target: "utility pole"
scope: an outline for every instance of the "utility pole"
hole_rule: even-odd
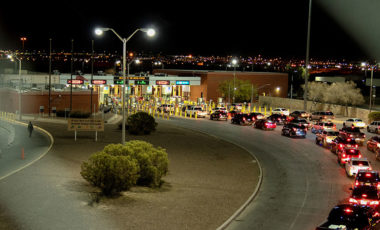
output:
[[[73,85],[73,57],[74,43],[74,39],[72,39],[71,42],[71,76],[70,80],[71,78],[70,89],[70,110],[69,113],[70,111],[69,115],[72,111],[72,93],[73,87],[72,89]]]
[[[93,72],[94,68],[93,70],[94,64],[94,40],[91,41],[92,45],[91,62],[91,82],[90,86],[91,84],[90,91],[90,111],[92,114],[93,104],[92,106],[93,102],[92,100],[93,98],[93,88],[94,86],[92,85],[93,77]],[[94,111],[93,111],[94,113],[96,112]]]
[[[307,37],[306,57],[305,68],[305,81],[304,98],[304,109],[306,112],[307,108],[307,99],[308,75],[309,57],[310,38],[310,34],[311,18],[312,0],[309,0],[309,9],[308,20]]]
[[[52,47],[52,40],[50,37],[49,42],[49,84],[48,88],[49,87],[48,104],[48,115],[50,118],[51,114],[51,74],[52,54],[51,55],[52,49],[51,51]]]

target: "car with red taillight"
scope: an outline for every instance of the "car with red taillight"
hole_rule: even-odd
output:
[[[331,122],[316,122],[316,123],[312,125],[311,132],[314,133],[319,133],[323,131],[332,130],[334,131],[337,130],[335,124]]]
[[[281,135],[292,137],[301,137],[305,138],[307,133],[307,129],[305,126],[297,124],[289,123],[284,125],[281,131]]]
[[[270,120],[266,119],[259,119],[254,122],[254,127],[257,128],[267,130],[274,130],[276,127],[276,123]]]
[[[264,119],[265,118],[264,114],[256,112],[252,112],[254,113],[249,113],[249,115],[253,121],[260,119]]]
[[[227,113],[225,111],[219,110],[221,111],[216,111],[210,114],[210,120],[223,120],[227,121]]]
[[[369,132],[373,132],[377,134],[379,134],[380,128],[380,121],[372,121],[367,127],[367,131]]]
[[[330,131],[322,131],[321,133],[317,133],[316,136],[316,144],[319,145],[323,145],[321,146],[326,147],[330,146],[331,142],[339,135],[339,132],[335,131],[334,131],[328,130]]]
[[[338,151],[337,156],[337,160],[340,165],[344,165],[347,162],[352,158],[361,158],[361,153],[359,149],[350,147],[345,147],[341,150],[343,151]]]
[[[353,185],[353,188],[359,186],[367,185],[369,186],[373,186],[377,187],[378,190],[380,190],[380,179],[379,172],[374,170],[359,170],[357,174],[356,175]]]
[[[352,189],[352,193],[349,199],[349,203],[358,205],[363,206],[367,206],[375,208],[379,206],[380,201],[380,197],[376,186],[370,186],[364,185],[362,186],[358,186]]]
[[[285,115],[277,114],[273,114],[269,116],[268,115],[267,119],[272,121],[276,123],[278,125],[282,125],[289,121],[288,117]]]
[[[336,154],[340,151],[342,151],[344,147],[352,147],[356,148],[360,147],[358,145],[353,139],[349,138],[344,138],[340,136],[337,136],[330,144],[330,148],[331,152],[332,152]]]
[[[380,137],[376,136],[374,136],[370,138],[367,142],[367,149],[373,152],[376,152],[377,149],[380,148]]]
[[[372,168],[369,161],[368,162],[367,158],[350,158],[346,163],[345,168],[347,176],[351,177],[355,175],[361,170],[372,170]]]
[[[339,129],[340,134],[343,138],[347,138],[354,139],[356,143],[360,144],[358,145],[363,145],[365,140],[366,135],[360,131],[361,130],[357,127],[352,126],[350,127],[343,127],[340,131]]]
[[[289,124],[290,123],[292,123],[302,125],[306,127],[307,129],[311,128],[311,124],[309,122],[308,123],[306,119],[302,118],[295,118],[297,119],[290,120]]]
[[[373,208],[368,206],[362,206],[354,204],[339,204],[332,209],[329,214],[326,221],[317,227],[316,230],[327,230],[331,229],[340,230],[379,230],[380,228],[378,224],[380,217],[379,213]]]
[[[247,125],[251,125],[253,122],[253,120],[251,118],[248,114],[238,113],[240,114],[236,114],[232,119],[231,117],[231,124]]]

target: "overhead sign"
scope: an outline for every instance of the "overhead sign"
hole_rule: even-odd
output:
[[[107,80],[91,80],[91,83],[95,85],[103,85],[107,83]]]
[[[176,85],[190,85],[190,81],[186,80],[188,81],[182,81],[184,80],[180,81],[176,81]]]
[[[170,85],[170,80],[156,80],[156,85]]]
[[[104,131],[104,121],[101,119],[79,119],[71,118],[69,119],[68,120],[68,131]]]
[[[135,80],[135,85],[149,85],[149,81],[143,80]]]
[[[131,76],[129,77],[125,77],[129,80],[148,80],[149,82],[149,77],[141,76]],[[114,80],[123,80],[123,77],[121,76],[117,77],[114,77]]]
[[[71,79],[68,79],[67,82],[67,84],[80,85],[84,83],[84,80],[78,79],[73,79],[71,82]]]

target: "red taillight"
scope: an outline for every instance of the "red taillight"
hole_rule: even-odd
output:
[[[342,148],[343,148],[344,145],[343,144],[339,144],[339,147]]]
[[[349,137],[353,137],[352,133],[351,135],[350,133]]]
[[[348,213],[352,213],[354,211],[351,209],[347,208],[343,210],[345,211],[344,212]]]
[[[358,145],[356,143],[355,148],[358,148]]]
[[[357,181],[355,181],[355,186],[358,186],[359,184],[359,182]]]
[[[347,139],[347,142],[351,141],[351,139]]]
[[[380,189],[380,183],[378,183],[377,186],[378,189]]]
[[[367,197],[367,195],[366,194],[362,194],[362,197]]]
[[[372,176],[371,173],[367,173],[366,172],[365,177],[371,177]]]
[[[352,152],[352,153],[356,151],[352,149],[349,151]]]
[[[247,118],[243,117],[243,121],[246,121],[246,119]]]
[[[362,157],[360,153],[358,156],[358,158],[361,158]]]
[[[379,201],[372,201],[371,200],[370,205],[379,205]]]
[[[346,154],[343,153],[342,156],[344,159],[346,156]]]
[[[363,137],[365,138],[366,136],[364,133]]]
[[[293,131],[296,132],[296,128],[292,128]]]

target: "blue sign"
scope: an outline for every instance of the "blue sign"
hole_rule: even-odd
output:
[[[176,85],[190,85],[190,81],[176,81]]]

